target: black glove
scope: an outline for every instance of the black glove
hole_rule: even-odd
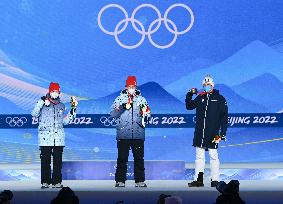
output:
[[[150,117],[149,116],[145,116],[144,118],[144,122],[147,123],[148,123]]]
[[[126,104],[128,103],[123,103],[122,106],[122,108],[126,110]]]
[[[193,88],[188,91],[192,94],[197,94],[198,91],[197,88]]]
[[[76,111],[76,108],[71,108],[70,113],[71,115],[75,115]]]
[[[45,103],[45,100],[48,98],[46,96],[42,96],[41,98]]]
[[[129,103],[123,103],[122,105],[123,109],[127,110],[126,105]],[[133,106],[133,103],[130,103],[131,107]]]
[[[186,96],[186,98],[191,97],[195,94],[197,94],[197,89],[195,88],[191,88],[193,89],[190,89]]]
[[[226,135],[222,134],[221,136],[221,140],[226,141],[227,140]]]

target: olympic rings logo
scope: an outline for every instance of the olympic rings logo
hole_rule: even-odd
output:
[[[170,47],[174,45],[176,41],[178,36],[186,33],[190,31],[194,23],[194,15],[192,10],[188,5],[177,3],[170,6],[165,12],[163,18],[158,8],[151,4],[142,4],[135,8],[132,14],[129,18],[127,11],[121,6],[117,4],[109,4],[105,6],[99,11],[98,16],[98,24],[102,32],[109,35],[114,36],[117,43],[122,47],[126,49],[134,49],[140,46],[144,41],[146,35],[148,38],[150,43],[155,47],[161,49],[165,49]],[[103,12],[110,8],[116,8],[122,11],[125,17],[125,18],[118,23],[113,31],[108,31],[102,26],[101,19]],[[189,26],[185,29],[181,31],[179,31],[176,25],[173,21],[168,18],[168,15],[172,9],[177,7],[181,7],[187,10],[190,15],[190,22]],[[120,40],[118,36],[123,32],[124,32],[127,27],[130,21],[132,26],[137,33],[141,34],[141,38],[138,43],[133,45],[129,45],[123,44]],[[151,22],[147,31],[146,31],[144,26],[141,21],[135,19],[136,13],[141,9],[147,7],[152,9],[157,13],[158,18]],[[160,45],[154,42],[151,35],[155,33],[160,27],[163,21],[167,30],[174,35],[173,39],[169,44],[165,45]],[[173,29],[168,25],[170,24],[173,28]],[[154,29],[153,27],[157,24],[157,25]],[[140,29],[136,26],[139,25]]]
[[[115,127],[118,123],[118,119],[112,118],[111,120],[110,117],[106,117],[104,116],[100,118],[100,122],[103,124],[105,125],[103,126],[109,127],[110,126],[114,126]]]
[[[9,124],[10,127],[14,127],[18,126],[16,127],[22,127],[26,122],[27,124],[27,118],[25,117],[7,117],[6,119],[6,123]]]

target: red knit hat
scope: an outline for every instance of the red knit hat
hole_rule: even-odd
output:
[[[128,76],[127,80],[126,81],[126,87],[132,85],[133,86],[137,86],[137,81],[135,76]]]
[[[60,94],[60,85],[58,83],[52,82],[51,81],[49,88],[49,93],[51,93],[53,91],[58,91]]]

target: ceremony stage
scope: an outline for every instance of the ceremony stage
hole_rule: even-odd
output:
[[[134,204],[145,203],[147,204],[156,203],[160,194],[173,195],[179,196],[183,199],[183,203],[214,203],[220,194],[216,189],[210,187],[209,168],[209,164],[206,164],[205,179],[205,187],[199,188],[189,188],[187,184],[192,180],[194,163],[185,164],[184,178],[182,179],[175,177],[177,179],[161,179],[145,180],[149,188],[135,188],[133,179],[127,180],[125,188],[114,188],[115,181],[111,178],[106,180],[99,179],[93,180],[84,180],[78,179],[74,180],[66,179],[63,180],[63,185],[71,188],[79,198],[81,203],[99,203],[103,204],[114,203],[121,200],[126,204]],[[220,179],[227,183],[231,180],[236,179],[240,181],[240,196],[247,203],[283,203],[283,186],[282,173],[283,167],[282,163],[240,163],[236,164],[221,164]],[[60,189],[40,189],[40,167],[38,164],[24,165],[6,165],[2,164],[0,167],[0,190],[8,189],[14,192],[14,196],[13,203],[34,203],[47,204],[55,197]],[[69,171],[68,176],[64,175],[64,167],[62,176],[72,178],[71,174],[77,171]],[[100,162],[98,161],[79,161],[82,162]],[[165,174],[169,178],[177,174],[169,175]],[[113,174],[110,171],[109,175]],[[162,162],[157,165],[160,166]]]

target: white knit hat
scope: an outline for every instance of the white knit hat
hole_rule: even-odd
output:
[[[212,79],[211,75],[208,74],[208,76],[207,74],[202,83],[203,86],[205,83],[209,84],[214,87],[213,77]]]

